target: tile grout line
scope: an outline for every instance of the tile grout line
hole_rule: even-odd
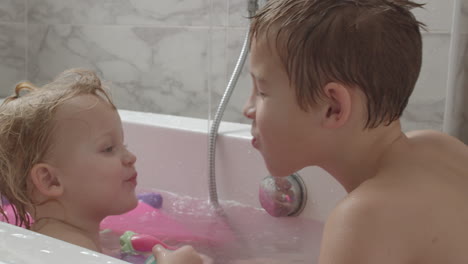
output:
[[[28,20],[29,14],[29,8],[28,1],[30,0],[25,0],[25,69],[24,76],[25,80],[28,80],[29,75],[28,77],[29,57],[29,18]]]
[[[207,94],[208,98],[207,117],[208,122],[207,123],[207,131],[209,134],[210,128],[210,121],[212,117],[211,114],[211,109],[213,101],[212,98],[212,91],[213,87],[212,78],[212,73],[213,67],[212,63],[213,57],[213,47],[212,43],[213,39],[213,0],[210,0],[209,24],[208,35],[208,77],[207,75],[208,81],[208,90]]]

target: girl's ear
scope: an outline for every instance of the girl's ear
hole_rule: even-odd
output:
[[[343,126],[349,119],[351,112],[351,95],[348,87],[338,83],[331,82],[324,86],[324,91],[325,99],[327,108],[322,117],[322,126],[326,128],[338,128]]]
[[[38,163],[33,166],[30,173],[31,180],[34,186],[39,193],[49,198],[57,198],[63,194],[63,186],[58,175],[57,169],[48,164],[44,163]]]

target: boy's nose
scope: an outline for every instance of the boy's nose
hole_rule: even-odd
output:
[[[252,100],[251,97],[246,103],[244,106],[243,111],[244,116],[250,119],[254,119],[255,117],[255,105]]]

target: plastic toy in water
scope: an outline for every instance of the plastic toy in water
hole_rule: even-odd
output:
[[[152,248],[156,245],[160,245],[167,249],[172,250],[176,250],[176,247],[169,246],[165,244],[165,243],[154,237],[149,235],[139,234],[130,231],[126,231],[120,238],[121,252],[125,254],[134,255],[146,255],[152,252]],[[149,257],[145,260],[144,264],[156,264],[156,261],[153,255],[149,255]]]
[[[129,254],[133,254],[146,253],[151,252],[153,247],[158,244],[169,250],[175,250],[178,248],[170,246],[166,244],[160,240],[152,236],[143,234],[138,234],[131,231],[126,231],[120,238],[121,252]]]
[[[131,211],[121,215],[111,216],[105,218],[101,223],[101,230],[108,229],[121,234],[129,230],[139,234],[147,234],[161,239],[166,241],[168,240],[185,241],[197,236],[187,228],[187,227],[162,211],[151,206],[139,200],[137,207]],[[153,224],[141,224],[143,223],[155,223]]]
[[[161,194],[153,192],[148,192],[150,193],[146,193],[138,194],[137,196],[138,200],[142,201],[149,205],[150,205],[154,208],[158,209],[162,207],[163,199]]]
[[[199,216],[193,216],[193,221],[190,221],[191,215],[187,215],[186,219],[177,218],[162,209],[158,209],[140,200],[136,208],[124,214],[120,215],[108,216],[101,223],[100,230],[110,229],[118,235],[130,230],[138,234],[144,234],[152,236],[164,241],[177,242],[182,244],[193,243],[208,245],[225,245],[235,240],[235,236],[230,227],[221,219],[215,216],[207,216],[203,219]]]

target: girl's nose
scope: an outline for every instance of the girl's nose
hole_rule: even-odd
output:
[[[133,153],[127,150],[123,159],[123,161],[124,165],[129,166],[133,166],[135,163],[137,158],[136,157]]]

